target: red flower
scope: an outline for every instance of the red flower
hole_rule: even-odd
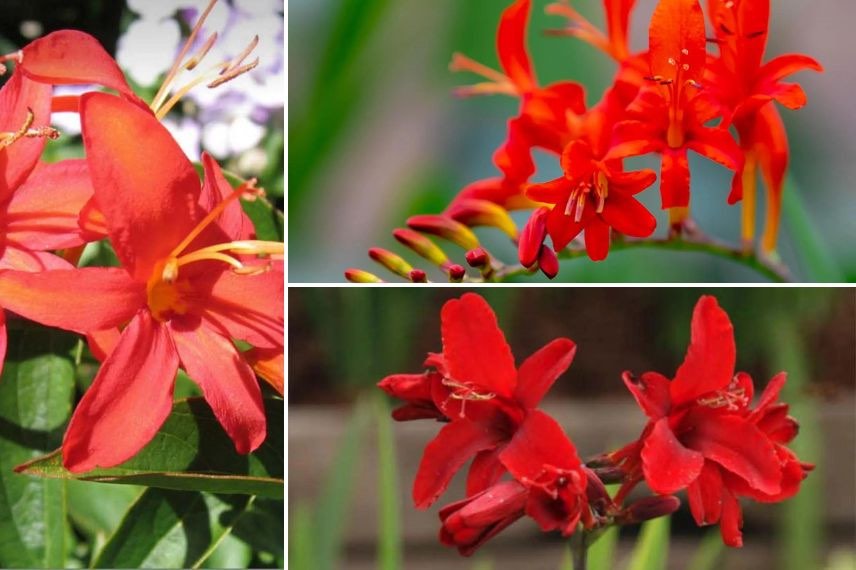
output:
[[[203,394],[239,452],[247,453],[258,447],[265,437],[265,420],[258,383],[252,370],[230,339],[237,338],[259,348],[280,348],[283,341],[282,294],[283,281],[281,261],[256,260],[255,254],[280,255],[283,245],[249,240],[252,227],[235,200],[252,189],[244,185],[233,192],[212,158],[204,156],[205,184],[170,135],[149,110],[109,94],[87,93],[81,99],[80,109],[87,157],[95,194],[121,268],[88,268],[25,273],[5,270],[0,275],[0,296],[10,310],[47,325],[85,333],[125,327],[115,341],[110,334],[97,335],[108,344],[104,363],[75,411],[63,441],[63,465],[75,472],[116,465],[131,457],[150,440],[171,410],[173,382],[179,365],[201,386]]]
[[[700,298],[693,315],[691,342],[685,359],[672,381],[652,371],[637,378],[625,372],[624,381],[650,420],[639,440],[612,454],[612,459],[622,464],[627,473],[627,481],[619,496],[624,496],[642,476],[656,493],[669,494],[687,488],[692,513],[699,525],[720,523],[724,543],[730,546],[742,546],[740,527],[743,519],[737,497],[744,496],[767,502],[779,501],[794,494],[810,466],[802,464],[783,446],[796,435],[796,423],[787,416],[787,406],[774,404],[784,380],[783,374],[773,379],[754,410],[748,408],[753,395],[752,379],[745,373],[734,374],[736,354],[732,327],[727,315],[712,296]]]
[[[546,219],[546,230],[552,240],[555,251],[563,249],[584,229],[587,254],[593,260],[598,261],[606,258],[609,249],[611,228],[623,234],[636,237],[648,237],[656,228],[656,219],[633,196],[651,185],[657,177],[651,170],[627,173],[613,168],[605,162],[596,160],[588,143],[578,140],[569,144],[562,155],[563,177],[541,184],[531,184],[526,189],[526,195],[536,201],[554,205]],[[521,249],[531,245],[521,241],[520,262],[530,259],[532,253]]]
[[[525,514],[533,518],[543,531],[560,530],[564,537],[573,534],[581,520],[587,529],[595,525],[586,494],[588,476],[577,455],[576,450],[557,422],[540,410],[531,410],[499,457],[503,465],[515,479],[496,484],[463,500],[443,507],[439,512],[443,525],[440,535],[441,543],[458,547],[460,554],[468,556],[488,540]]]
[[[456,90],[459,95],[503,94],[521,97],[521,110],[517,117],[509,121],[508,139],[494,154],[494,161],[504,177],[479,181],[464,188],[457,199],[486,199],[510,209],[532,207],[532,203],[523,196],[522,186],[534,172],[535,168],[531,155],[532,147],[544,148],[558,154],[566,144],[578,136],[580,126],[576,117],[585,111],[584,91],[579,84],[572,82],[558,82],[545,87],[539,87],[526,47],[526,30],[531,10],[531,0],[517,0],[503,12],[497,33],[497,51],[504,74],[493,70],[460,54],[454,54],[451,69],[458,71],[469,71],[484,77],[489,81]]]
[[[777,109],[768,102],[775,100],[789,109],[798,109],[806,104],[806,96],[800,85],[781,82],[786,76],[804,70],[823,71],[822,66],[812,58],[801,54],[782,55],[762,65],[767,36],[770,9],[769,0],[741,0],[735,1],[709,0],[708,4],[720,54],[710,67],[710,78],[705,84],[727,114],[726,123],[734,121],[746,159],[744,170],[735,177],[732,192],[733,199],[743,199],[743,238],[748,244],[754,239],[756,178],[756,168],[760,168],[767,191],[767,205],[762,249],[769,253],[776,248],[784,177],[789,160],[788,139]]]
[[[726,129],[705,127],[705,123],[714,118],[717,112],[704,95],[697,92],[703,77],[706,56],[704,17],[697,0],[661,0],[652,17],[649,35],[651,80],[656,84],[643,87],[628,111],[638,119],[621,122],[616,126],[613,145],[606,158],[618,158],[656,152],[662,155],[660,189],[663,209],[689,207],[690,175],[686,151],[691,149],[733,170],[739,170],[743,160],[740,149]],[[674,222],[681,222],[686,214],[680,210],[672,212]]]
[[[481,296],[469,293],[444,305],[441,314],[443,353],[430,355],[425,364],[437,370],[423,375],[392,375],[381,381],[378,386],[392,395],[405,399],[408,403],[393,413],[397,420],[436,418],[450,421],[426,447],[414,484],[413,496],[416,507],[427,508],[445,490],[455,473],[473,457],[467,481],[467,495],[474,495],[494,484],[505,471],[499,460],[499,454],[531,411],[535,408],[554,382],[570,365],[576,350],[575,344],[567,338],[556,339],[532,355],[517,369],[510,349],[489,306]]]
[[[38,162],[47,139],[55,136],[56,132],[48,126],[51,109],[51,87],[31,81],[17,70],[0,91],[0,194],[0,269],[35,271],[72,267],[67,262],[49,251],[79,246],[86,241],[78,222],[78,214],[93,194],[86,163],[82,160],[68,160],[52,164]],[[5,356],[7,339],[4,313],[0,305],[0,372]]]
[[[563,536],[571,535],[581,521],[586,528],[592,528],[594,521],[588,503],[586,492],[588,476],[579,459],[575,448],[556,421],[540,410],[532,410],[510,442],[500,455],[500,459],[511,475],[529,490],[525,513],[534,519],[543,531],[559,530]]]

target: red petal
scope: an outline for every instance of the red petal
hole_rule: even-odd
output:
[[[698,478],[688,486],[688,495],[691,512],[697,524],[701,526],[716,523],[721,516],[724,488],[719,466],[712,462],[706,460]]]
[[[27,120],[29,110],[32,111],[34,119],[33,128],[48,126],[50,122],[51,87],[31,81],[16,71],[0,91],[0,132],[18,132]],[[24,180],[36,165],[46,142],[46,137],[23,138],[2,149],[3,158],[0,170],[0,202],[4,201]]]
[[[785,385],[787,378],[787,372],[780,372],[770,380],[762,393],[760,397],[757,405],[750,415],[751,420],[763,413],[766,409],[774,404],[778,399],[781,390]]]
[[[794,73],[805,70],[810,70],[818,72],[823,72],[824,70],[821,64],[811,57],[801,54],[786,54],[775,58],[769,61],[762,66],[758,72],[759,81],[766,81],[777,82]]]
[[[178,356],[166,327],[153,320],[148,310],[141,310],[123,332],[117,347],[103,364],[91,386],[74,412],[63,441],[63,465],[72,472],[83,472],[98,467],[112,467],[130,459],[151,440],[171,411],[173,386],[178,364]]]
[[[233,193],[233,188],[224,176],[219,165],[207,152],[202,152],[202,162],[204,170],[204,179],[200,196],[200,204],[205,212],[209,212]],[[254,228],[252,222],[244,212],[239,200],[233,200],[223,211],[217,220],[217,224],[224,234],[233,240],[250,239],[254,234]]]
[[[413,495],[415,506],[421,509],[427,508],[444,492],[455,473],[471,458],[480,451],[491,449],[503,440],[503,435],[480,424],[466,419],[456,419],[442,428],[438,434],[426,447],[414,482]]]
[[[133,92],[127,83],[122,72],[115,61],[94,37],[86,33],[74,30],[61,30],[49,34],[30,43],[23,50],[23,60],[20,66],[21,71],[35,80],[56,85],[75,84],[96,84],[117,90],[124,95],[145,105]]]
[[[684,361],[678,369],[674,380],[671,385],[671,395],[673,404],[677,406],[691,401],[707,393],[725,388],[733,378],[736,356],[733,328],[727,314],[719,306],[716,299],[711,296],[702,296],[696,305],[693,314],[691,328],[691,341]]]
[[[218,420],[234,443],[237,452],[243,454],[251,453],[264,441],[266,434],[266,419],[259,386],[253,371],[238,353],[232,342],[203,325],[187,329],[180,320],[175,319],[168,325],[182,366],[190,378],[199,385],[207,402],[211,407]]]
[[[502,332],[499,328],[495,315],[485,300],[477,294],[469,293],[458,299],[448,301],[443,307],[441,313],[441,324],[443,348],[447,369],[452,379],[459,382],[470,383],[483,390],[510,398],[516,385],[516,370],[513,356]]]
[[[767,105],[759,110],[756,116],[752,133],[751,147],[757,158],[767,191],[768,204],[765,216],[765,225],[763,241],[763,247],[768,251],[773,251],[776,245],[781,208],[782,194],[785,174],[789,160],[789,150],[786,130],[778,111],[774,105]]]
[[[497,48],[501,65],[506,74],[520,91],[529,91],[535,87],[535,80],[530,61],[526,49],[526,32],[532,0],[518,0],[503,12],[499,25],[497,35]]]
[[[690,198],[690,172],[685,148],[671,149],[664,151],[662,155],[660,180],[661,184],[660,190],[661,196],[661,204],[663,209],[678,207],[688,207]]]
[[[495,448],[488,450],[480,451],[473,460],[468,473],[466,485],[466,495],[471,496],[479,493],[494,485],[502,476],[507,471],[498,458],[502,448]]]
[[[803,107],[807,104],[807,96],[801,86],[797,84],[778,83],[767,91],[768,94],[785,107],[792,110],[797,110]]]
[[[91,198],[93,192],[86,161],[74,159],[56,163],[39,165],[12,196],[7,205],[4,217],[7,238],[35,250],[63,249],[84,243],[78,221],[80,212]]]
[[[601,215],[604,221],[617,231],[628,236],[639,237],[649,237],[656,228],[656,219],[642,204],[633,198],[616,194],[608,196]]]
[[[3,307],[27,318],[46,325],[84,333],[116,327],[129,321],[137,311],[146,306],[146,291],[130,279],[125,271],[117,268],[81,268],[83,269],[51,270],[38,273],[11,271],[0,271],[0,297]]]
[[[593,216],[589,222],[585,224],[585,231],[584,235],[587,254],[592,261],[600,261],[606,258],[608,254],[610,243],[610,227],[598,216]]]
[[[649,31],[649,46],[651,69],[652,74],[677,83],[691,81],[701,82],[706,58],[706,42],[704,17],[698,0],[660,0],[652,16]],[[682,90],[682,84],[677,88]]]
[[[726,489],[723,494],[723,499],[722,512],[720,522],[720,529],[723,540],[726,545],[732,547],[742,547],[743,543],[742,538],[742,534],[740,530],[743,525],[742,511],[737,498]]]
[[[646,154],[652,152],[659,152],[664,146],[661,139],[662,133],[645,122],[639,121],[623,121],[616,124],[614,128],[612,144],[604,159],[608,160]]]
[[[10,269],[18,271],[31,272],[37,272],[55,269],[71,269],[74,267],[62,258],[52,253],[33,251],[8,240],[5,246],[0,247],[0,269]]]
[[[638,377],[633,376],[630,372],[625,371],[622,375],[623,382],[631,392],[642,410],[651,420],[657,420],[667,415],[671,406],[669,389],[670,381],[661,374],[654,372],[647,372]]]
[[[559,251],[563,249],[575,238],[583,231],[583,222],[586,218],[585,211],[581,222],[576,222],[573,215],[564,215],[564,205],[552,209],[547,216],[547,231],[552,241],[554,250]]]
[[[527,358],[520,367],[518,373],[518,382],[514,396],[523,407],[535,409],[553,384],[570,366],[576,353],[576,344],[568,338],[560,338],[552,341]]]
[[[592,150],[588,143],[581,140],[575,140],[566,146],[561,155],[561,166],[567,178],[574,180],[582,179],[591,176],[595,169],[593,159]]]
[[[608,171],[607,174],[610,194],[614,190],[622,194],[631,195],[637,194],[651,185],[656,181],[657,177],[656,173],[648,169],[628,172],[614,171]]]
[[[90,350],[95,358],[103,362],[115,348],[121,337],[121,331],[117,328],[112,328],[101,331],[88,331],[85,336]]]
[[[538,409],[531,411],[500,455],[500,459],[515,479],[520,480],[526,479],[535,480],[542,474],[545,465],[551,465],[560,469],[570,470],[579,468],[580,464],[576,449],[561,427],[552,417]]]
[[[645,479],[651,489],[660,494],[671,494],[686,487],[698,478],[704,463],[704,456],[697,451],[687,448],[677,439],[669,426],[669,419],[665,417],[656,422],[653,429],[645,440],[641,454]]]
[[[117,97],[101,93],[87,93],[81,99],[81,117],[84,141],[96,199],[109,227],[111,241],[121,262],[136,279],[145,282],[156,263],[166,257],[193,229],[200,216],[201,209],[197,206],[200,189],[199,179],[193,167],[173,138],[152,113]]]
[[[698,410],[685,420],[694,428],[683,436],[685,444],[744,480],[752,487],[766,494],[775,494],[779,492],[782,473],[773,444],[769,440],[754,424],[738,416],[728,415],[705,410]]]
[[[274,264],[272,269],[263,273],[252,275],[239,275],[229,271],[222,271],[210,290],[210,296],[192,299],[192,311],[216,324],[227,335],[247,342],[256,347],[267,348],[281,348],[284,344],[284,318],[283,314],[284,284],[283,272],[281,264]]]
[[[732,170],[737,170],[743,166],[743,152],[732,136],[727,130],[718,128],[699,128],[693,130],[686,146],[698,153]]]
[[[525,194],[529,199],[550,204],[561,204],[566,200],[572,187],[572,183],[565,176],[543,183],[530,184],[525,187]]]

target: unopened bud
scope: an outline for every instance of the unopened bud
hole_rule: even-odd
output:
[[[468,226],[489,226],[498,228],[512,239],[517,239],[518,231],[514,222],[505,208],[491,201],[478,199],[465,199],[453,204],[445,213],[455,220]]]
[[[520,263],[525,267],[529,268],[535,265],[541,253],[542,245],[547,234],[546,221],[549,210],[546,208],[538,208],[533,213],[521,232],[518,247],[518,255]]]
[[[418,269],[412,269],[409,274],[409,279],[414,283],[427,283],[427,276],[424,270]]]
[[[458,283],[462,282],[466,274],[466,269],[462,266],[458,264],[453,264],[448,267],[449,282]]]
[[[394,253],[382,248],[372,248],[368,250],[370,258],[379,263],[392,272],[407,279],[413,267],[402,258]]]
[[[441,237],[458,245],[466,250],[470,250],[479,246],[479,241],[477,237],[468,227],[461,223],[456,221],[449,217],[440,215],[419,215],[411,217],[407,221],[407,225],[412,229],[421,232]]]
[[[425,259],[439,266],[446,266],[449,262],[448,258],[444,252],[428,238],[411,229],[400,228],[393,231],[393,235],[397,241],[409,248]]]
[[[559,262],[556,254],[552,249],[543,244],[538,258],[539,268],[550,280],[556,277],[559,271]]]
[[[373,274],[363,270],[351,268],[346,270],[344,273],[346,279],[353,283],[381,283],[384,281]]]
[[[680,501],[677,497],[670,495],[658,496],[646,497],[635,502],[621,512],[616,519],[619,524],[637,524],[645,521],[674,513],[680,506]]]
[[[481,246],[466,252],[465,257],[469,266],[476,268],[482,268],[488,266],[490,262],[489,254]]]

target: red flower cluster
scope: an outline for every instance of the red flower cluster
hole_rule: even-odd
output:
[[[517,0],[504,12],[498,28],[497,45],[502,74],[456,53],[450,67],[482,75],[487,82],[458,90],[460,94],[506,94],[521,98],[520,113],[509,121],[507,139],[493,155],[501,176],[467,185],[447,210],[447,216],[459,219],[462,205],[471,210],[492,202],[508,209],[536,207],[519,241],[519,259],[526,268],[546,260],[552,274],[553,256],[544,252],[548,235],[557,253],[583,232],[589,258],[602,261],[608,254],[612,233],[643,238],[655,232],[655,219],[634,197],[656,181],[654,171],[624,172],[622,158],[656,152],[661,156],[660,191],[662,208],[669,210],[672,231],[679,232],[688,219],[691,187],[687,153],[690,149],[735,171],[729,204],[744,199],[744,239],[748,245],[754,240],[755,178],[759,168],[767,186],[769,204],[762,248],[767,254],[775,249],[783,179],[788,160],[787,137],[772,99],[793,110],[806,104],[806,97],[799,85],[782,83],[784,77],[802,69],[822,70],[818,63],[805,55],[783,55],[762,65],[769,17],[769,0],[708,0],[708,18],[715,32],[716,54],[706,51],[705,17],[698,0],[660,0],[650,22],[648,51],[632,55],[626,41],[634,0],[604,0],[609,34],[604,35],[578,14],[566,0],[549,5],[546,12],[568,18],[571,27],[564,31],[596,46],[614,58],[619,68],[613,83],[598,103],[586,110],[582,88],[571,81],[540,87],[526,49],[526,29],[532,0]],[[531,151],[537,147],[559,157],[564,176],[545,183],[529,183],[535,172]],[[728,129],[733,124],[737,137]]]
[[[260,196],[252,181],[233,189],[211,156],[203,156],[204,182],[159,119],[179,100],[157,96],[151,107],[134,94],[117,65],[92,36],[67,29],[47,35],[4,59],[16,61],[16,69],[0,93],[4,131],[0,137],[0,201],[3,205],[0,238],[0,296],[4,308],[28,319],[84,334],[103,365],[74,413],[63,442],[63,465],[75,472],[117,465],[134,455],[152,438],[171,410],[173,385],[180,366],[198,385],[239,452],[248,453],[259,446],[267,433],[260,388],[253,368],[282,392],[283,290],[282,243],[255,240],[253,225],[237,199]],[[86,158],[49,164],[39,162],[45,140],[58,134],[48,126],[52,111],[80,112]],[[121,266],[75,268],[84,244],[107,237]],[[53,97],[53,85],[96,84],[118,91],[118,95],[97,92],[71,97]],[[222,82],[236,75],[242,61],[224,63],[216,69]],[[5,353],[6,331],[0,309],[0,364]],[[166,83],[182,68],[191,69],[183,51]],[[251,351],[239,352],[234,339],[252,345]],[[201,20],[187,43],[189,48],[201,25]],[[208,47],[191,56],[198,62]]]
[[[559,530],[566,537],[581,528],[587,531],[614,524],[630,524],[675,512],[680,502],[670,494],[687,488],[692,512],[699,525],[721,522],[724,540],[730,546],[741,546],[739,495],[763,502],[780,502],[796,493],[810,466],[801,462],[784,446],[796,436],[797,423],[787,415],[788,405],[775,402],[786,377],[782,373],[771,381],[755,408],[748,407],[753,397],[752,380],[744,373],[733,374],[736,356],[731,323],[712,297],[702,297],[695,310],[689,352],[673,381],[650,371],[637,379],[626,372],[623,379],[650,420],[639,439],[612,453],[601,455],[584,465],[573,444],[556,421],[538,407],[541,399],[572,362],[577,346],[567,338],[556,339],[525,360],[519,369],[489,306],[480,296],[471,293],[446,303],[441,311],[443,353],[428,355],[423,374],[395,374],[382,379],[378,387],[406,403],[392,413],[395,420],[435,419],[446,424],[426,447],[414,482],[413,499],[417,508],[427,508],[445,491],[454,475],[471,460],[466,483],[466,498],[440,508],[441,542],[469,555],[497,533],[527,514],[545,531]],[[659,496],[643,498],[626,507],[623,503],[628,494],[643,478]],[[600,477],[616,477],[624,483],[614,498],[609,496]]]

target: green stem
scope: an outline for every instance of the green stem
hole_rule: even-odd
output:
[[[783,264],[754,252],[747,252],[740,248],[718,241],[699,233],[686,236],[657,239],[631,240],[624,239],[614,241],[609,248],[611,253],[633,249],[648,248],[676,251],[701,252],[734,261],[750,268],[774,282],[788,282],[792,279],[789,270]],[[499,282],[514,276],[525,274],[531,271],[520,265],[510,265],[499,268],[495,272],[492,281]],[[574,259],[586,257],[586,249],[582,246],[572,246],[557,253],[559,259]]]
[[[573,564],[574,570],[586,570],[587,566],[587,554],[588,550],[587,533],[582,529],[578,529],[571,537],[571,545]]]

